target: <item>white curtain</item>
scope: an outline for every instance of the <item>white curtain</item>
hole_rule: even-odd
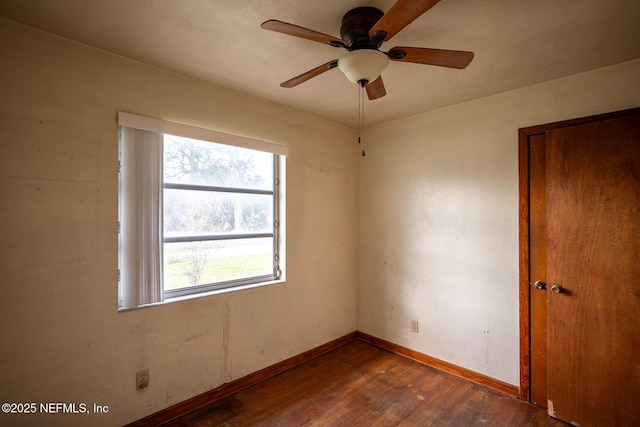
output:
[[[163,298],[162,272],[163,264],[163,135],[160,133],[122,127],[120,137],[120,271],[119,309],[123,309],[161,302]]]

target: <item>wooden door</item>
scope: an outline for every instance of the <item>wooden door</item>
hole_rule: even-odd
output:
[[[579,426],[633,426],[640,418],[640,336],[640,110],[620,117],[604,117],[596,121],[572,122],[546,129],[528,138],[529,152],[530,204],[529,208],[530,272],[528,291],[530,296],[530,400],[548,407],[550,415]],[[546,282],[546,290],[538,289],[534,286],[537,279]]]

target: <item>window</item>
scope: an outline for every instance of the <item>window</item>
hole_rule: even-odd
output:
[[[272,282],[282,278],[282,254],[281,235],[282,175],[286,147],[274,144],[128,114],[120,112],[120,193],[119,308],[124,309],[157,303],[181,297]]]

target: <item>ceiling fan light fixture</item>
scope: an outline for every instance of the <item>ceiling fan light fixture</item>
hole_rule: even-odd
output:
[[[377,50],[371,49],[359,49],[347,53],[338,60],[338,67],[345,75],[349,80],[359,85],[363,81],[368,82],[372,82],[378,78],[383,70],[387,67],[389,61],[387,55]]]

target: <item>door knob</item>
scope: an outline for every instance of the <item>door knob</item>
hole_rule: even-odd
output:
[[[535,288],[539,290],[546,290],[547,286],[547,284],[543,281],[536,281],[534,284]]]
[[[557,294],[559,294],[563,292],[564,290],[563,286],[561,285],[553,285],[551,288],[552,293]]]

